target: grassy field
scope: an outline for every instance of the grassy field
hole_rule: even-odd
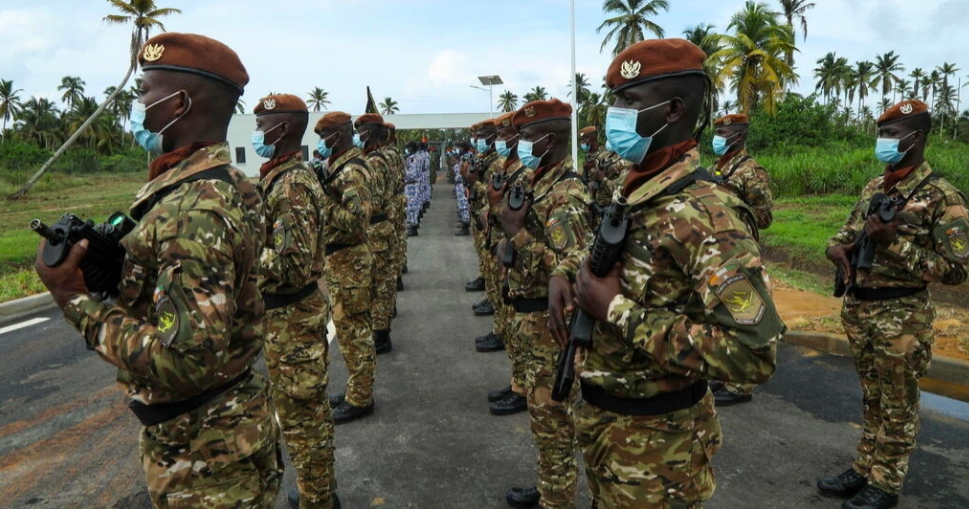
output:
[[[138,189],[146,182],[144,174],[98,174],[86,177],[74,175],[69,176],[52,174],[41,180],[24,200],[10,201],[0,198],[0,261],[0,302],[10,300],[45,291],[32,268],[39,240],[38,236],[26,228],[32,218],[38,218],[49,224],[55,222],[63,213],[71,212],[81,217],[102,221],[115,211],[126,211]],[[22,179],[11,181],[0,175],[0,197],[5,196],[16,190],[16,186]]]

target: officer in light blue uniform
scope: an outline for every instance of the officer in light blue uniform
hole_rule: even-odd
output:
[[[418,148],[418,143],[414,141],[410,141],[405,146],[405,160],[404,164],[405,172],[405,196],[407,201],[406,210],[407,236],[417,236],[420,218],[420,213],[422,205],[421,198],[421,191],[420,158]]]
[[[458,228],[455,233],[455,236],[466,236],[470,235],[470,206],[468,196],[468,192],[461,170],[462,165],[466,164],[470,165],[473,157],[471,145],[466,141],[457,142],[456,153],[456,162],[452,170],[455,178],[455,185],[454,190],[457,203],[457,208],[459,219]]]

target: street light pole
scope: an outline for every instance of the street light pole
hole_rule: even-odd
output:
[[[570,0],[571,14],[571,75],[572,97],[572,113],[571,117],[572,139],[572,154],[573,164],[578,165],[578,135],[577,114],[578,108],[576,70],[576,49],[575,0]]]

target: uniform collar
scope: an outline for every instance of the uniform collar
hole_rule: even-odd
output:
[[[747,155],[745,147],[727,153],[719,158],[717,164],[717,171],[718,173],[725,168],[732,167],[736,160],[743,157]]]
[[[260,187],[267,190],[272,184],[272,182],[282,174],[293,167],[302,165],[302,155],[299,150],[294,152],[280,157],[278,161],[274,159],[271,162],[275,161],[275,165],[269,168],[267,172],[262,177],[260,181]]]
[[[899,181],[894,187],[903,197],[907,197],[914,189],[933,172],[927,161],[923,161],[921,165],[920,165]],[[896,170],[900,172],[905,170]]]
[[[534,201],[538,201],[550,192],[554,185],[558,183],[565,174],[573,170],[573,163],[570,155],[564,159],[553,165],[537,170],[533,176],[532,190],[534,194]]]
[[[698,170],[700,166],[699,149],[694,146],[673,163],[667,167],[658,174],[641,184],[636,188],[630,190],[627,199],[630,205],[646,202],[663,192],[674,183]]]
[[[180,182],[197,174],[219,166],[223,166],[231,163],[228,142],[223,141],[204,146],[196,150],[166,171],[157,176],[139,190],[132,205],[132,211],[156,193]]]

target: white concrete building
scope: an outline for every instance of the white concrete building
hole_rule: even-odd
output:
[[[256,155],[252,147],[252,131],[256,128],[255,115],[251,114],[234,115],[230,123],[227,136],[232,154],[233,164],[250,176],[256,176],[260,165],[267,160]],[[385,121],[394,124],[398,130],[428,129],[457,129],[466,128],[490,117],[489,113],[460,113],[458,114],[409,114],[384,116]],[[308,128],[303,140],[302,146],[304,158],[309,158],[316,145],[319,138],[313,131],[313,127],[321,117],[328,112],[310,112]],[[354,120],[358,117],[353,115]]]

